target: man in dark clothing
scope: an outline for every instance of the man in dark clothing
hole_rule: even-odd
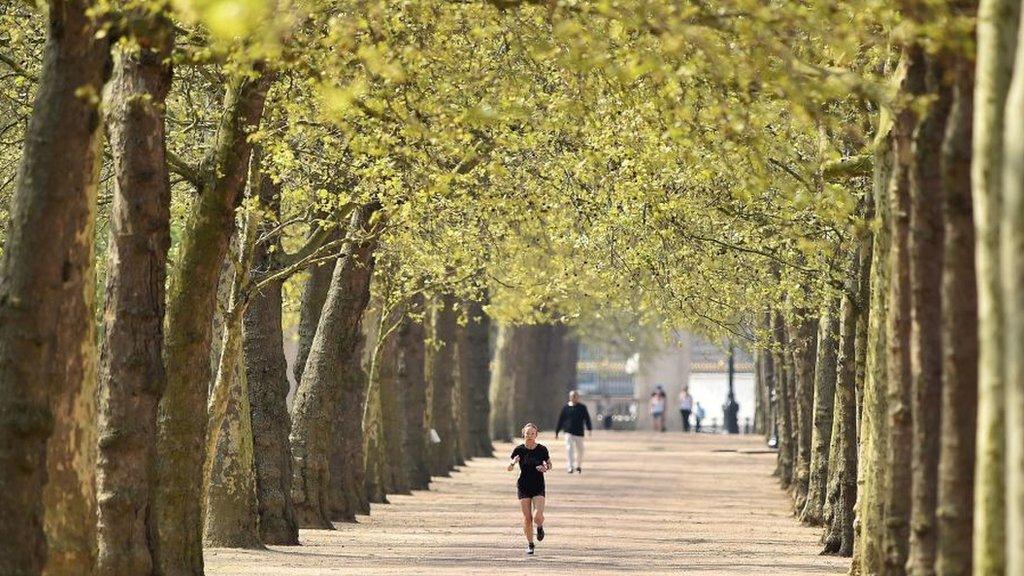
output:
[[[569,402],[562,408],[555,430],[556,439],[560,431],[564,431],[566,439],[568,473],[581,473],[582,461],[584,446],[584,425],[588,432],[592,431],[592,425],[588,410],[585,405],[579,402],[579,394],[573,390],[569,395]]]

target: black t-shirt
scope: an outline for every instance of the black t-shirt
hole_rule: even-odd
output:
[[[520,471],[519,481],[522,483],[531,484],[538,483],[543,484],[543,474],[535,468],[550,459],[548,450],[544,445],[538,444],[532,449],[528,449],[524,444],[520,444],[512,452],[511,458],[520,457],[519,463]]]

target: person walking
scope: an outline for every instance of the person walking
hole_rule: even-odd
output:
[[[649,405],[650,412],[652,423],[652,429],[655,431],[665,432],[665,418],[664,414],[667,402],[667,396],[661,385],[658,385],[655,390],[651,395]]]
[[[683,387],[679,395],[679,409],[681,417],[683,432],[690,432],[690,416],[693,409],[693,398],[690,394],[687,387]]]
[[[565,431],[568,473],[582,473],[582,465],[584,449],[584,427],[592,435],[592,425],[587,406],[579,402],[579,393],[574,390],[569,393],[568,402],[563,407],[558,418],[555,430],[556,440],[560,431]]]
[[[695,421],[695,426],[694,428],[696,433],[701,433],[701,423],[705,416],[705,411],[699,402],[697,402],[693,413]]]
[[[552,468],[549,452],[544,445],[537,443],[538,427],[532,423],[527,423],[522,430],[524,441],[513,450],[507,470],[512,471],[517,463],[521,469],[517,482],[517,492],[523,517],[523,530],[528,542],[527,555],[533,555],[535,548],[533,527],[536,526],[536,539],[541,542],[545,536],[543,525],[544,521],[545,489],[544,474]]]

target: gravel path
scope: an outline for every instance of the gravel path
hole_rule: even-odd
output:
[[[342,575],[460,575],[567,574],[605,575],[628,574],[659,575],[841,575],[847,572],[849,560],[818,556],[820,529],[803,527],[790,515],[790,501],[771,476],[776,457],[762,452],[761,438],[640,432],[598,432],[588,440],[583,475],[566,474],[564,444],[545,433],[539,441],[550,448],[556,468],[547,475],[547,537],[533,557],[526,556],[515,489],[515,475],[504,468],[511,444],[497,446],[498,459],[476,459],[450,477],[435,480],[430,491],[391,497],[391,505],[374,505],[372,515],[352,524],[337,524],[337,531],[302,530],[300,547],[273,547],[270,551],[206,550],[207,575],[283,576]]]

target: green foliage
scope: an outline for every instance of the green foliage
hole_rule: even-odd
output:
[[[695,329],[717,336],[757,337],[750,325],[767,307],[814,308],[841,282],[841,263],[854,234],[865,228],[855,211],[870,182],[863,176],[826,176],[825,167],[869,152],[875,115],[892,98],[880,76],[891,53],[886,39],[901,20],[881,0],[856,0],[849,3],[725,0],[710,3],[643,0],[551,4],[424,1],[271,2],[267,0],[181,0],[172,4],[178,23],[174,85],[167,104],[168,146],[173,155],[175,244],[206,169],[226,84],[231,77],[264,69],[277,76],[258,132],[252,136],[264,152],[259,167],[281,185],[282,214],[276,232],[285,251],[299,249],[314,230],[336,225],[346,207],[373,199],[381,202],[384,221],[377,276],[387,275],[388,298],[396,304],[421,291],[453,291],[463,298],[490,294],[489,312],[502,323],[560,319],[593,332],[609,317]],[[5,3],[1,11],[0,111],[6,120],[0,158],[0,210],[6,206],[43,41],[42,15],[23,4]],[[287,297],[297,297],[292,279]]]

